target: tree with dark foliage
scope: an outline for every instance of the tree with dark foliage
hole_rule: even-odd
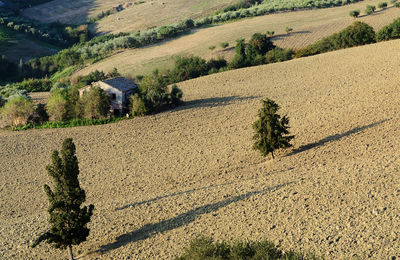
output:
[[[290,142],[295,136],[288,136],[289,133],[288,128],[289,120],[287,116],[282,117],[276,113],[279,109],[279,107],[275,102],[269,99],[261,100],[263,105],[258,112],[259,119],[253,123],[253,127],[255,132],[253,138],[255,141],[253,148],[261,152],[264,157],[270,153],[274,159],[274,150],[281,148],[286,148],[292,146]]]
[[[39,236],[31,246],[35,247],[43,241],[46,241],[51,244],[56,248],[63,249],[68,249],[69,259],[73,260],[72,245],[78,245],[85,240],[89,234],[89,229],[87,225],[90,221],[93,212],[94,206],[92,205],[81,207],[86,198],[85,191],[81,189],[78,178],[79,172],[78,161],[75,155],[75,146],[71,138],[67,138],[62,142],[61,158],[58,151],[53,151],[52,158],[52,164],[46,167],[49,175],[53,178],[55,186],[53,190],[47,185],[43,185],[50,203],[48,210],[50,216],[49,220],[51,227],[48,231]]]

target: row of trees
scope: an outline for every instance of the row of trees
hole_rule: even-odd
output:
[[[0,12],[0,25],[6,26],[14,31],[26,34],[49,43],[51,43],[59,46],[66,47],[76,43],[88,41],[92,36],[89,30],[87,25],[73,26],[67,26],[63,24],[57,22],[51,23],[43,23],[18,16],[16,16],[10,13],[2,16]]]

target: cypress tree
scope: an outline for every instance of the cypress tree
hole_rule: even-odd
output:
[[[235,55],[229,65],[229,67],[234,69],[239,68],[245,67],[246,65],[246,54],[245,49],[246,51],[245,43],[244,39],[239,39],[235,42],[237,42],[235,49]]]
[[[39,236],[31,246],[35,247],[43,241],[52,244],[54,248],[63,249],[68,249],[69,259],[73,260],[72,245],[77,245],[86,240],[89,233],[87,225],[92,215],[94,207],[93,205],[85,206],[81,209],[81,204],[85,201],[86,197],[85,191],[80,188],[78,177],[79,173],[78,161],[75,155],[75,146],[71,138],[66,138],[62,144],[61,158],[58,151],[53,151],[52,156],[52,164],[46,167],[49,175],[53,178],[54,184],[54,191],[48,185],[44,185],[44,189],[48,197],[50,205],[48,211],[50,215],[49,222],[51,226],[49,230]]]
[[[279,106],[273,101],[269,99],[264,99],[266,100],[261,100],[262,104],[262,108],[259,109],[258,113],[259,119],[253,123],[253,128],[255,132],[253,138],[255,141],[253,148],[260,151],[263,156],[267,156],[271,152],[273,159],[274,157],[273,151],[280,148],[286,148],[292,146],[290,142],[295,136],[288,136],[289,133],[288,128],[289,120],[287,116],[282,117],[276,112],[279,110]]]

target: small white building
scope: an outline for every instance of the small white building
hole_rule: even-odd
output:
[[[79,90],[80,97],[82,97],[83,93],[88,90],[93,86],[99,87],[105,91],[109,96],[110,98],[110,109],[113,114],[120,114],[125,113],[128,109],[128,105],[130,96],[134,94],[138,89],[138,85],[130,80],[123,77],[112,78],[107,80],[101,81],[96,82],[89,86],[87,86]]]

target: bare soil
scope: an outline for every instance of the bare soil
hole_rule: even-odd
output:
[[[42,185],[50,182],[44,167],[49,163],[51,151],[59,148],[63,138],[72,136],[77,146],[77,154],[80,164],[80,181],[87,194],[87,203],[94,203],[96,210],[90,225],[91,230],[88,241],[74,248],[74,253],[82,259],[173,259],[198,234],[229,240],[247,238],[255,240],[267,238],[280,245],[283,249],[310,250],[329,259],[348,259],[353,257],[377,259],[387,259],[391,256],[399,257],[400,203],[400,112],[400,93],[398,89],[400,58],[400,40],[343,50],[287,62],[237,70],[184,82],[178,85],[183,89],[185,105],[169,112],[100,126],[14,132],[0,131],[0,259],[66,259],[66,252],[55,250],[45,243],[34,249],[28,248],[29,243],[41,232],[47,228],[47,201]],[[292,134],[296,135],[293,149],[280,151],[277,159],[264,158],[251,148],[253,131],[251,125],[260,106],[259,100],[265,97],[273,99],[282,107],[281,113],[289,115]]]

